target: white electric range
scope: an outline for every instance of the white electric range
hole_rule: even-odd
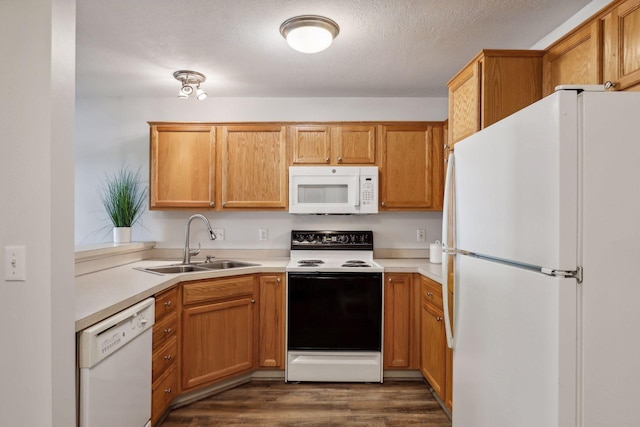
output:
[[[382,330],[383,304],[382,267],[373,260],[373,233],[369,231],[295,231],[291,232],[291,259],[287,266],[287,351],[285,375],[287,381],[358,382],[382,382]]]

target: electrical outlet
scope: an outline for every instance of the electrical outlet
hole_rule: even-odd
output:
[[[268,229],[259,229],[259,240],[268,240]]]
[[[26,251],[24,246],[5,246],[5,280],[10,281],[26,281]]]
[[[225,230],[222,228],[214,228],[212,229],[216,237],[216,240],[225,240]]]
[[[426,231],[423,229],[418,229],[416,234],[417,242],[426,242]]]

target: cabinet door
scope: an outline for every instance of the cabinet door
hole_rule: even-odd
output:
[[[619,4],[609,15],[604,18],[605,33],[604,54],[605,59],[604,80],[614,83],[613,90],[625,90],[640,83],[640,0],[628,0]],[[640,90],[637,86],[634,90]]]
[[[417,303],[417,291],[418,287],[413,284],[413,274],[394,273],[396,274],[385,274],[384,291],[384,368],[391,369],[408,368],[416,368],[418,363],[418,348],[419,311],[414,307]]]
[[[480,127],[483,129],[495,123],[529,105],[541,99],[542,95],[542,51],[517,51],[485,50],[481,63]]]
[[[222,172],[221,182],[222,202],[222,208],[273,208],[283,210],[287,207],[287,174],[286,151],[286,127],[278,125],[255,125],[251,126],[224,126],[220,128]]]
[[[436,393],[443,399],[445,399],[446,363],[446,339],[443,320],[443,314],[441,310],[437,309],[432,305],[422,301],[421,326],[421,371]]]
[[[259,335],[258,366],[266,368],[284,368],[285,316],[284,308],[285,306],[285,290],[284,275],[264,275],[259,277]]]
[[[558,42],[549,48],[543,58],[543,97],[554,92],[556,86],[560,85],[581,84],[598,84],[602,82],[602,39],[600,22],[596,20],[590,24],[581,28],[574,33]]]
[[[303,126],[292,126],[290,131],[293,155],[293,164],[329,164],[331,160],[331,130],[330,126],[324,126],[307,125]]]
[[[170,207],[205,208],[213,207],[215,199],[215,128],[210,126],[178,125],[151,125],[150,209]]]
[[[381,144],[380,187],[380,194],[379,198],[382,208],[390,210],[394,209],[413,210],[441,210],[443,195],[443,125],[425,125],[397,125],[381,126],[380,135]]]
[[[467,137],[480,130],[480,62],[473,62],[457,74],[449,83],[449,144],[452,146],[457,142]]]
[[[255,300],[251,297],[243,297],[227,301],[203,305],[197,305],[183,309],[182,316],[182,337],[183,341],[181,358],[182,370],[182,388],[187,389],[215,381],[233,374],[237,374],[253,368],[254,342],[254,312]]]
[[[363,164],[374,165],[376,161],[375,145],[375,126],[363,125],[341,125],[335,127],[334,151],[333,158],[335,163],[340,164]]]

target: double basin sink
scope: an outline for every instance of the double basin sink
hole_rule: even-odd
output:
[[[257,266],[260,264],[229,260],[212,260],[214,261],[188,264],[176,264],[163,266],[143,268],[143,270],[154,273],[165,274],[185,273],[192,272],[199,272],[215,270],[222,270],[246,267]]]

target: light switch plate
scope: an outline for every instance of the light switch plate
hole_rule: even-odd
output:
[[[268,240],[268,229],[259,229],[259,240]]]
[[[26,250],[24,246],[5,246],[5,281],[26,281]]]

